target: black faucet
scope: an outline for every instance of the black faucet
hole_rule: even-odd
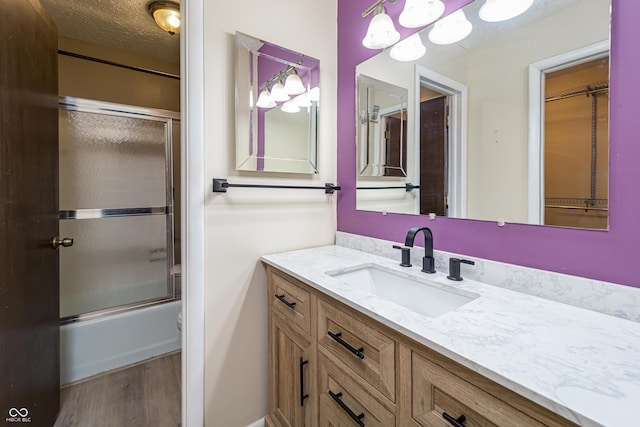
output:
[[[449,275],[446,277],[450,280],[459,281],[463,280],[460,273],[460,267],[462,262],[463,263],[472,265],[476,264],[474,262],[469,260],[456,258],[449,258]]]
[[[435,260],[433,254],[433,236],[431,230],[427,227],[412,227],[407,233],[405,241],[405,246],[409,247],[413,247],[416,234],[420,231],[422,231],[424,235],[424,239],[425,255],[423,258],[423,267],[421,271],[427,273],[435,273]]]

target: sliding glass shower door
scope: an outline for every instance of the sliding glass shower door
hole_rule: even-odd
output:
[[[60,174],[60,235],[74,239],[73,245],[60,251],[60,314],[62,319],[68,321],[173,299],[175,295],[172,273],[174,261],[173,252],[173,227],[172,140],[179,117],[176,113],[61,97],[59,114],[60,124],[59,154]]]

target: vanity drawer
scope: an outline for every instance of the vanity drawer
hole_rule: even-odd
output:
[[[358,318],[366,319],[357,313],[349,314],[329,304],[322,300],[318,301],[318,341],[320,347],[332,355],[355,373],[363,380],[375,388],[393,403],[395,400],[395,341]]]
[[[411,417],[419,426],[432,427],[436,426],[449,427],[455,425],[445,419],[443,413],[455,419],[465,416],[464,427],[491,427],[496,426],[541,427],[545,425],[519,410],[448,371],[418,354],[412,352],[411,371],[412,403]]]
[[[396,425],[395,414],[372,396],[377,392],[365,388],[350,374],[342,370],[325,355],[320,355],[319,360],[319,426],[350,427],[361,425],[368,427],[392,427]]]
[[[310,292],[297,285],[294,279],[282,275],[275,270],[269,269],[269,299],[271,308],[285,319],[298,327],[308,335],[311,331],[311,296]]]

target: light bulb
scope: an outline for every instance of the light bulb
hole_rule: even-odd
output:
[[[286,92],[284,86],[281,82],[277,81],[279,82],[275,83],[271,89],[271,99],[277,102],[281,102],[288,101],[290,98],[288,94]]]
[[[311,101],[319,101],[320,95],[320,91],[319,87],[316,86],[316,87],[310,89],[309,92],[308,96]]]
[[[289,95],[297,95],[305,92],[306,90],[303,84],[301,78],[297,74],[294,69],[291,74],[288,75],[285,81],[284,88],[285,92]]]
[[[293,101],[297,106],[304,108],[311,107],[312,103],[307,94],[303,93],[294,98]]]
[[[463,10],[460,9],[436,22],[433,28],[429,33],[429,40],[435,44],[443,45],[452,44],[460,41],[469,35],[473,26],[467,19]]]
[[[272,108],[276,106],[277,105],[271,98],[269,91],[265,89],[261,91],[261,92],[256,103],[256,106],[260,108]]]
[[[297,105],[292,101],[288,101],[283,104],[281,108],[283,112],[290,113],[296,113],[300,111],[300,107]]]
[[[416,33],[401,41],[392,47],[389,52],[392,59],[403,62],[416,60],[422,57],[426,53],[426,49],[422,42],[419,33]]]
[[[392,45],[400,39],[400,34],[397,32],[391,19],[386,13],[384,7],[380,5],[377,8],[374,16],[369,24],[367,33],[362,42],[363,46],[370,49],[383,49]]]
[[[436,20],[444,13],[445,7],[444,3],[440,0],[406,0],[405,6],[399,17],[399,22],[403,27],[410,28],[414,28],[428,25]]]
[[[498,22],[507,20],[515,17],[523,13],[530,8],[534,1],[535,0],[486,0],[485,4],[479,9],[479,17],[483,20],[489,22]]]

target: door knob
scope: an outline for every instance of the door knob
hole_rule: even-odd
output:
[[[62,238],[62,239],[56,236],[52,240],[52,248],[56,250],[59,246],[68,247],[72,246],[74,241],[73,238]]]

